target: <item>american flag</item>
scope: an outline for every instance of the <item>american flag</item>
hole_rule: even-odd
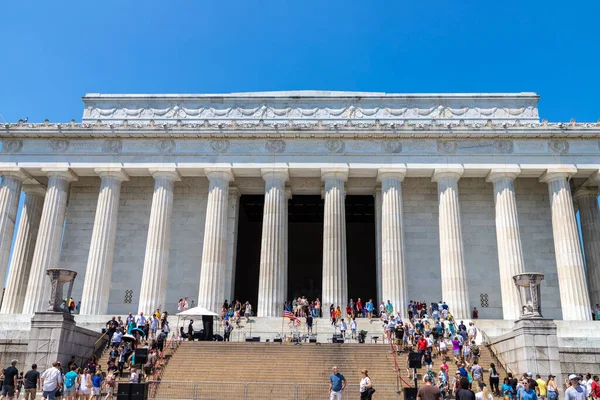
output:
[[[284,318],[288,318],[293,321],[294,324],[298,326],[302,323],[301,322],[300,319],[296,317],[293,313],[287,310],[284,310],[284,314],[283,316]]]

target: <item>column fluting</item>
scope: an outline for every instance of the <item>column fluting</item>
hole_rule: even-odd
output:
[[[390,299],[395,311],[400,313],[404,318],[406,316],[408,301],[406,274],[406,267],[404,245],[402,190],[402,185],[406,172],[405,168],[399,169],[380,169],[378,173],[378,179],[381,183],[382,208],[381,215],[381,277],[382,297],[381,301],[386,302]]]
[[[322,169],[321,173],[322,179],[325,183],[324,195],[325,199],[324,212],[323,247],[323,271],[322,294],[322,304],[323,310],[328,310],[330,305],[344,309],[348,301],[346,235],[345,204],[345,183],[348,177],[348,169]]]
[[[227,258],[227,216],[229,184],[234,178],[230,168],[212,168],[204,170],[209,181],[209,190],[207,203],[201,268],[198,301],[198,305],[220,314],[221,306],[225,299],[225,274]]]
[[[99,168],[94,171],[101,177],[101,182],[96,211],[83,289],[80,312],[84,315],[100,315],[107,314],[110,290],[116,234],[121,182],[128,179],[126,173],[119,168]]]
[[[168,280],[168,270],[170,247],[172,216],[174,183],[182,179],[175,168],[163,168],[159,169],[149,169],[155,181],[150,216],[144,263],[138,309],[138,312],[152,313],[158,308],[164,309],[166,301],[166,292]]]
[[[10,269],[8,275],[7,283],[0,313],[5,314],[19,314],[23,312],[23,307],[30,274],[32,261],[44,203],[45,189],[39,185],[29,185],[25,184],[22,189],[25,194],[25,199],[19,222],[15,243],[10,263]]]
[[[67,169],[42,169],[48,175],[48,183],[31,267],[23,309],[23,313],[28,314],[47,310],[50,296],[50,281],[46,274],[46,269],[56,268],[60,257],[62,236],[65,219],[69,188],[70,182],[77,180],[77,176]]]
[[[494,187],[495,217],[500,280],[503,315],[504,320],[516,320],[520,318],[519,295],[512,277],[524,272],[524,262],[514,184],[514,180],[520,172],[518,168],[493,170],[487,175],[487,181],[493,183]]]
[[[22,186],[23,181],[27,178],[27,174],[19,168],[11,168],[7,170],[0,171],[0,175],[2,179],[0,183],[0,278],[2,281],[5,279],[9,261],[9,257],[12,244]]]
[[[374,301],[375,308],[383,300],[382,287],[382,212],[382,192],[381,187],[376,188],[374,193],[375,203],[374,207],[375,209],[375,225],[376,233],[375,237],[376,245],[376,289],[377,297]],[[368,299],[364,299],[365,305]]]
[[[583,187],[575,190],[574,197],[578,203],[580,214],[581,229],[587,272],[587,278],[590,300],[590,304],[594,307],[600,303],[600,215],[598,205],[598,187]]]
[[[591,320],[591,313],[589,295],[587,289],[583,257],[570,187],[568,178],[576,172],[576,168],[562,168],[558,169],[549,169],[539,180],[548,183],[552,217],[552,222],[559,287],[563,320]]]
[[[462,234],[458,187],[458,182],[463,172],[463,168],[443,168],[435,170],[432,180],[437,183],[438,189],[439,213],[440,256],[441,270],[442,298],[449,305],[450,311],[455,318],[465,319],[470,317],[468,289],[466,278],[466,269],[464,257],[464,248]]]
[[[268,168],[260,170],[265,182],[265,192],[261,247],[257,315],[277,317],[282,315],[285,292],[284,286],[286,263],[285,257],[287,244],[286,239],[287,197],[285,191],[285,184],[288,179],[287,169]]]

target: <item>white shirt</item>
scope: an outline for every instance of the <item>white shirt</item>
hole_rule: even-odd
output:
[[[136,322],[137,326],[143,326],[145,323],[146,318],[142,315],[141,315],[136,318]]]
[[[483,392],[479,392],[475,394],[476,400],[484,400],[483,397]],[[493,396],[489,393],[488,392],[487,400],[494,400]]]
[[[347,329],[347,327],[346,322],[342,321],[341,324],[341,331],[346,331]]]
[[[356,321],[353,320],[351,323],[351,328],[352,330],[356,330],[357,329],[357,325]]]
[[[56,390],[59,382],[63,382],[61,373],[56,367],[51,367],[45,371],[40,377],[43,381],[43,385],[42,390],[50,392]]]
[[[367,386],[371,381],[369,377],[364,377],[360,382],[360,392],[362,393],[366,391],[367,390]]]
[[[123,334],[121,333],[123,332],[118,331],[113,335],[112,342],[115,343],[120,343],[122,339]]]
[[[132,372],[130,376],[130,378],[129,382],[132,383],[137,383],[138,379],[138,374],[136,372]]]

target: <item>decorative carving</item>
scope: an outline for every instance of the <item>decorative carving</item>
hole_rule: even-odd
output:
[[[333,140],[327,140],[325,146],[330,152],[335,153],[341,153],[343,152],[345,148],[345,144],[343,140],[335,139],[331,139]]]
[[[108,139],[104,141],[103,146],[102,148],[104,152],[109,153],[120,153],[122,150],[122,141],[119,139]]]
[[[438,140],[437,142],[437,146],[438,152],[452,154],[456,152],[458,148],[457,142],[452,140]]]
[[[498,152],[507,154],[509,153],[513,153],[513,149],[514,149],[512,140],[498,140],[494,141],[494,147]]]
[[[228,151],[230,146],[230,144],[228,140],[224,139],[219,139],[221,140],[213,140],[211,143],[211,148],[218,153],[223,153]]]
[[[176,142],[174,140],[170,139],[166,139],[162,140],[159,140],[156,145],[157,150],[162,153],[165,154],[171,153],[175,150],[176,146]]]
[[[548,143],[549,147],[549,148],[552,152],[560,154],[564,154],[568,153],[569,149],[569,143],[565,140],[553,140]]]
[[[58,152],[66,152],[69,148],[69,141],[64,139],[55,139],[51,141],[51,146],[53,151]]]
[[[282,153],[285,151],[286,147],[286,142],[282,140],[276,139],[278,140],[267,140],[266,144],[265,145],[266,150],[272,153]]]
[[[5,141],[4,140],[2,148],[4,152],[11,153],[17,153],[21,151],[23,146],[23,141],[14,139],[10,139]]]
[[[402,150],[402,144],[399,140],[393,139],[389,139],[391,140],[385,140],[382,142],[381,147],[384,152],[391,153],[400,153]]]

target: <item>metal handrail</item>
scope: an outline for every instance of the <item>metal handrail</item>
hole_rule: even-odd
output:
[[[402,378],[399,366],[397,362],[396,352],[394,348],[393,342],[390,339],[390,349],[392,353],[394,361],[395,370],[397,377],[397,382],[396,386],[398,393],[400,389],[400,386],[398,381],[398,377],[407,387],[411,388],[413,387]]]
[[[153,383],[151,389],[150,397],[154,398],[156,394],[157,384],[161,379],[164,369],[168,363],[168,361],[163,363],[163,361],[165,358],[165,354],[167,350],[171,350],[171,357],[181,342],[176,335],[172,335],[170,340],[167,344],[167,346],[160,354],[154,366]],[[157,367],[160,367],[160,375],[157,371]]]
[[[479,330],[479,331],[482,335],[484,342],[490,350],[491,352],[498,361],[504,368],[508,373],[512,373],[512,371],[509,366],[508,364],[502,357],[495,346],[494,346],[489,337],[483,330]]]

